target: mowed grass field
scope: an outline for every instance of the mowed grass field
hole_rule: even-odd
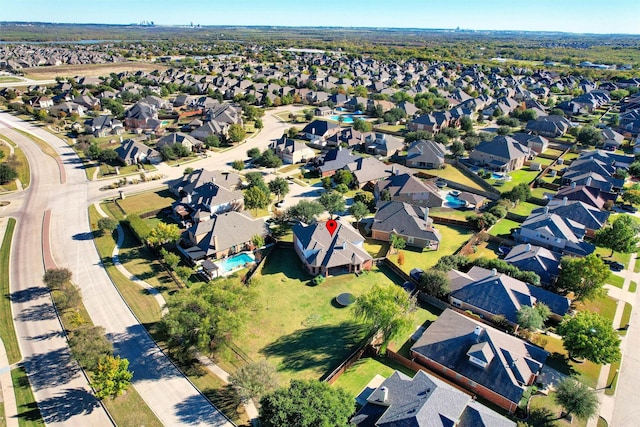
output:
[[[311,276],[306,272],[294,251],[289,249],[275,249],[266,260],[260,272],[255,276],[251,283],[257,293],[261,306],[256,310],[244,332],[235,338],[234,343],[254,361],[265,359],[279,371],[281,379],[285,382],[293,378],[302,379],[318,379],[338,365],[367,334],[367,329],[353,318],[352,307],[340,307],[335,302],[335,297],[345,291],[357,296],[367,293],[374,285],[395,286],[403,281],[389,270],[376,268],[358,277],[352,274],[328,277],[324,283],[314,286],[310,284]],[[414,323],[422,323],[431,314],[422,309],[414,313]],[[233,366],[234,361],[225,361]]]
[[[127,71],[135,72],[140,71],[150,72],[154,70],[165,70],[169,67],[160,64],[134,61],[128,61],[119,63],[97,64],[65,65],[46,67],[40,67],[24,68],[25,77],[36,80],[49,80],[59,76],[65,77],[86,76],[95,77],[104,76],[108,76],[112,73],[119,73]]]

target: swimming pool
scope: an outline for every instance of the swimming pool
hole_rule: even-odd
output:
[[[344,118],[343,124],[352,124],[354,121],[355,116],[354,115],[346,114],[341,116]],[[327,117],[331,120],[335,121],[339,121],[338,118],[340,115],[331,115],[331,116]]]
[[[445,195],[445,206],[447,207],[454,208],[458,208],[466,206],[466,202],[457,198],[457,197],[450,194]]]
[[[216,263],[219,267],[222,273],[227,273],[237,269],[242,268],[248,263],[253,263],[255,260],[253,256],[249,254],[245,253],[240,253],[224,260],[220,262]]]

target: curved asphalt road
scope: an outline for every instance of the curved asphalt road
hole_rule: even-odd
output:
[[[12,255],[12,291],[15,320],[25,362],[39,406],[47,423],[68,426],[96,426],[111,425],[110,421],[88,391],[86,382],[71,359],[58,322],[41,279],[43,274],[41,233],[44,210],[51,209],[50,243],[55,263],[73,270],[74,280],[81,290],[84,303],[94,323],[104,327],[118,354],[129,359],[130,369],[134,371],[133,385],[148,405],[165,425],[232,426],[230,422],[178,371],[158,348],[131,312],[102,267],[91,238],[87,210],[89,195],[89,186],[79,160],[71,148],[62,140],[47,132],[6,113],[0,113],[0,127],[14,127],[26,130],[47,141],[61,155],[66,173],[66,184],[60,184],[60,175],[55,161],[41,152],[29,139],[9,129],[0,130],[20,145],[28,156],[33,174],[30,189],[23,195],[2,198],[13,201],[1,214],[15,216],[19,220]]]

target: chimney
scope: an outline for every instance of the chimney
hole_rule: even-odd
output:
[[[587,181],[586,182],[586,186],[588,187],[590,186],[592,181],[592,177],[588,177]]]
[[[492,268],[491,272],[491,276],[494,277],[497,275],[497,270],[496,268]]]
[[[568,199],[565,195],[565,197],[563,197],[562,202],[562,206],[566,206],[568,201]]]
[[[427,221],[428,221],[429,209],[430,208],[426,207],[424,209],[424,220]]]
[[[572,182],[571,183],[571,189],[575,189],[576,185],[576,182],[574,181]]]
[[[527,252],[531,251],[531,245],[532,244],[528,243],[526,245],[526,250]]]
[[[549,212],[549,207],[547,206],[545,206],[543,212],[544,214],[548,214]]]
[[[480,337],[483,331],[483,328],[479,326],[476,326],[473,333],[474,333],[475,338],[476,342],[479,342]]]
[[[190,193],[189,192],[186,196],[187,203],[190,204],[192,203],[192,197]]]
[[[382,398],[382,402],[387,403],[388,403],[389,399],[389,392],[387,387],[381,387],[380,392],[381,390]]]

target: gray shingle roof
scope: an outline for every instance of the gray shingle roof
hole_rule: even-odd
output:
[[[434,241],[441,241],[441,234],[432,226],[433,221],[428,217],[428,208],[426,208],[402,202],[391,201],[383,202],[378,206],[372,227],[372,229],[388,232],[395,232],[396,234]]]

